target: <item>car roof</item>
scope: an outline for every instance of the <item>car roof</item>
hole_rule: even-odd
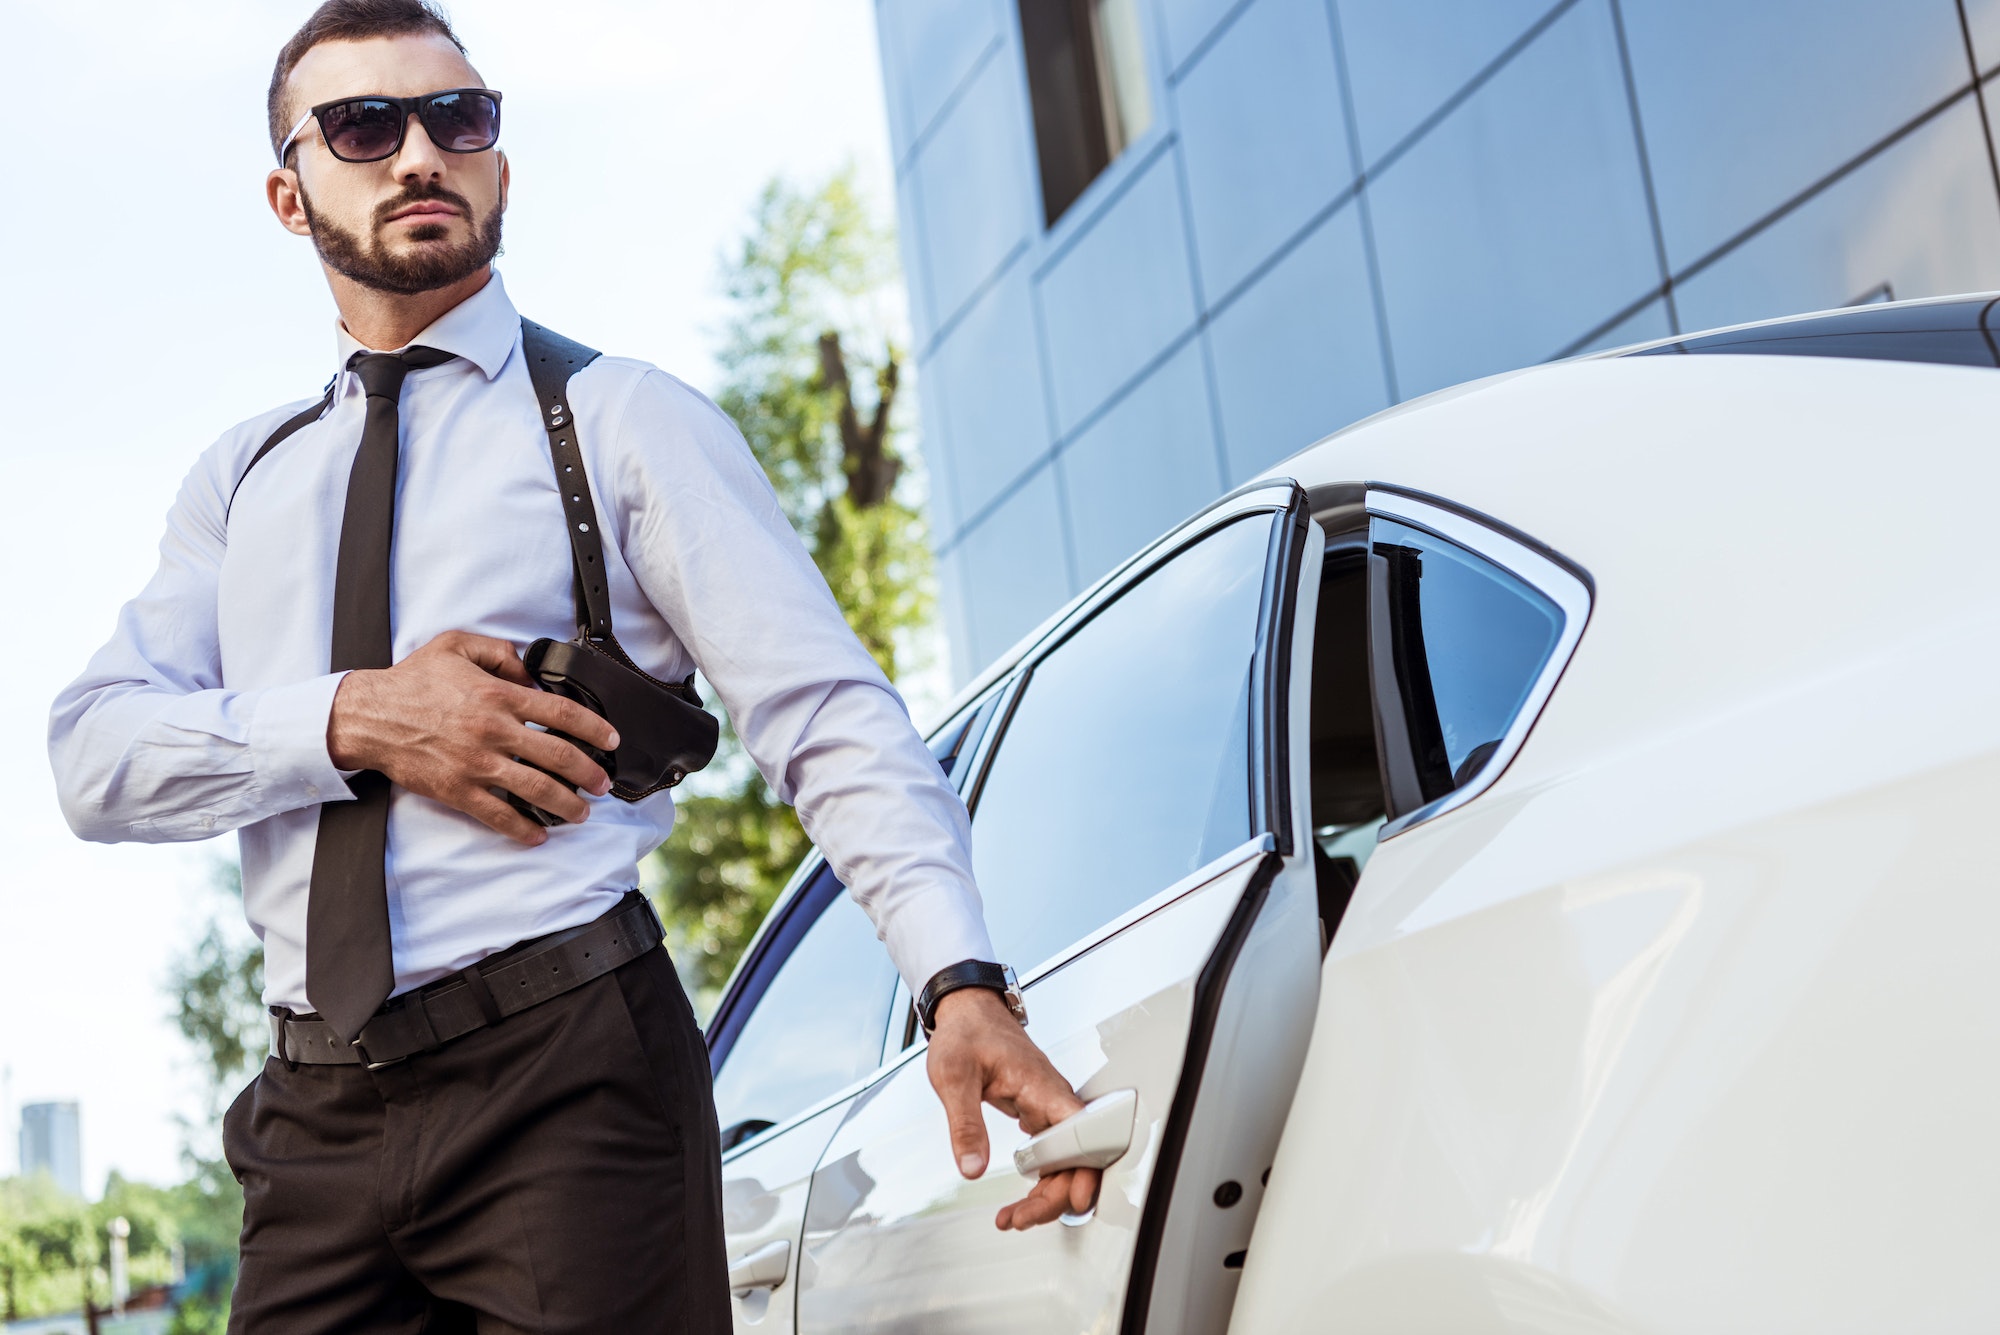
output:
[[[2000,368],[2000,339],[1993,324],[2000,294],[1979,294],[1927,300],[1853,307],[1731,327],[1694,335],[1681,336],[1602,354],[1611,357],[1718,354],[1814,356]]]
[[[1298,481],[1309,487],[1335,476],[1354,482],[1377,474],[1329,463],[1347,454],[1346,443],[1375,436],[1394,419],[1430,414],[1449,403],[1548,380],[1568,381],[1565,370],[1581,363],[1631,363],[1644,358],[1675,356],[1748,355],[1850,359],[1962,367],[2000,368],[2000,293],[1987,292],[1844,308],[1752,322],[1584,354],[1570,359],[1507,371],[1410,399],[1348,425],[1263,471],[1237,491]],[[955,696],[939,720],[949,720],[1012,672],[1031,651],[1104,586],[1123,577],[1138,562],[1137,555],[1076,596],[993,660]],[[1549,388],[1559,399],[1566,390],[1553,383]],[[1160,541],[1183,526],[1175,524]]]

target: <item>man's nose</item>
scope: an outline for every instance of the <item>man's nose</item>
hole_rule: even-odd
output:
[[[418,114],[413,111],[407,120],[402,144],[391,167],[397,180],[407,183],[423,180],[437,180],[443,175],[445,166],[443,155],[432,141]]]

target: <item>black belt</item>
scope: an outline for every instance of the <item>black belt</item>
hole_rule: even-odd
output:
[[[297,1016],[283,1008],[272,1008],[271,1054],[289,1063],[365,1064],[370,1070],[392,1065],[546,1001],[605,974],[661,945],[663,929],[649,901],[633,890],[612,911],[594,922],[525,942],[416,991],[394,998],[364,1026],[356,1042],[347,1045],[322,1018]]]

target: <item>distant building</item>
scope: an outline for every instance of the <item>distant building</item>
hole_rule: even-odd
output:
[[[1402,400],[1470,378],[1597,348],[1801,310],[2000,287],[2000,177],[1988,122],[2000,66],[2000,4],[1984,0],[876,0],[946,619],[960,682],[1141,544],[1220,493],[1333,429]]]
[[[80,1144],[80,1122],[79,1105],[73,1101],[24,1104],[21,1113],[19,1152],[22,1176],[30,1176],[45,1171],[61,1189],[74,1196],[83,1195]]]

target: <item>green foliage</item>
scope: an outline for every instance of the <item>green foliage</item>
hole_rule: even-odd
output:
[[[170,1282],[174,1267],[174,1248],[182,1237],[186,1222],[183,1190],[129,1181],[113,1172],[102,1198],[93,1205],[63,1192],[46,1176],[0,1179],[0,1315],[7,1319],[79,1310],[87,1293],[100,1304],[108,1300],[107,1261],[111,1221],[122,1216],[128,1224],[128,1272],[133,1289]]]
[[[175,1023],[200,1056],[212,1104],[226,1093],[232,1094],[261,1062],[269,1040],[261,998],[264,959],[261,941],[240,941],[240,933],[229,930],[237,915],[227,909],[213,914],[190,954],[174,962],[168,986],[176,1001]],[[215,886],[233,905],[241,898],[240,871],[233,862],[220,862],[213,873]]]
[[[97,1241],[87,1204],[63,1192],[45,1175],[0,1180],[0,1301],[8,1318],[52,1313],[80,1308],[91,1268],[98,1260]]]
[[[195,1049],[207,1092],[204,1120],[184,1127],[183,1158],[190,1176],[172,1190],[172,1210],[192,1290],[177,1309],[173,1331],[185,1335],[224,1330],[236,1267],[243,1209],[241,1189],[218,1152],[219,1126],[224,1109],[261,1063],[269,1041],[262,998],[264,959],[262,944],[240,931],[240,873],[235,863],[218,863],[214,875],[218,904],[189,954],[174,963],[169,982],[177,1026]]]
[[[717,403],[736,421],[860,641],[892,680],[914,663],[931,613],[931,560],[909,460],[896,446],[894,423],[903,371],[882,307],[896,280],[893,241],[857,191],[851,170],[807,189],[774,180],[761,195],[740,251],[725,265],[724,290],[735,305],[719,358],[725,379]],[[719,988],[808,846],[797,821],[748,762],[730,730],[716,762],[680,801],[675,835],[652,861],[649,878],[684,969],[704,992]]]

